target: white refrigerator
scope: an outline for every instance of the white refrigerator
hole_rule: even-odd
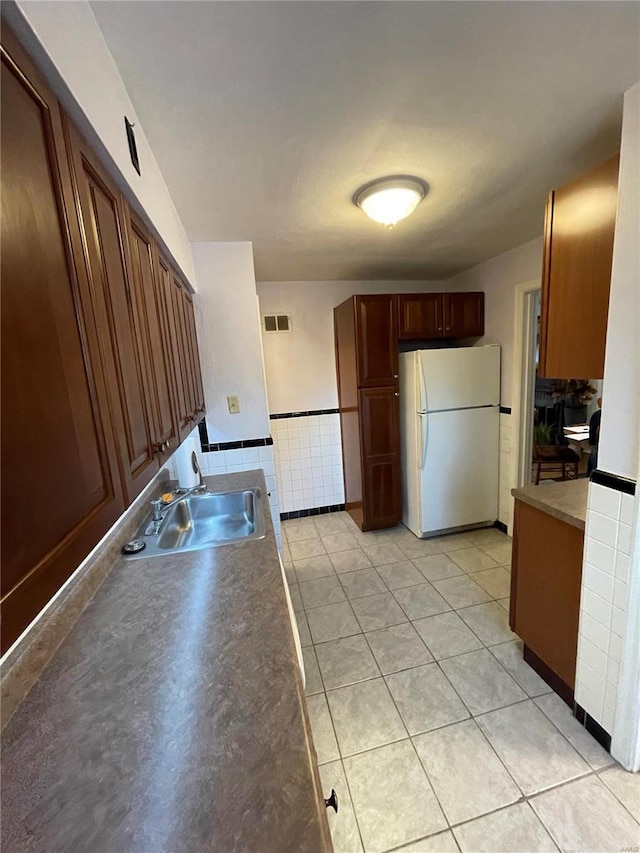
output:
[[[422,538],[453,530],[491,525],[497,520],[498,504],[500,366],[500,345],[491,346],[422,350],[400,354],[400,402],[403,475],[403,522],[415,535]]]

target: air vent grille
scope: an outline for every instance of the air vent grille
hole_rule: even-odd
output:
[[[263,328],[266,333],[289,332],[292,330],[292,322],[290,314],[272,314],[268,315],[263,315]]]

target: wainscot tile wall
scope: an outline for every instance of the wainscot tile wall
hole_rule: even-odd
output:
[[[512,533],[514,510],[514,500],[511,494],[511,465],[513,464],[512,453],[511,428],[512,418],[510,409],[501,407],[499,419],[499,439],[500,443],[499,464],[499,493],[498,520],[507,527],[510,534]]]
[[[189,437],[196,438],[197,456],[203,475],[213,475],[250,470],[263,469],[267,488],[269,494],[269,504],[278,546],[282,551],[282,541],[280,519],[280,506],[277,480],[275,474],[274,448],[270,437],[255,440],[266,444],[257,446],[245,446],[256,443],[252,441],[236,442],[218,445],[202,444],[202,434],[196,429]],[[172,478],[177,476],[173,459],[166,464]],[[226,449],[228,444],[245,445]],[[204,447],[217,448],[205,451]]]
[[[618,686],[618,679],[625,629],[634,505],[634,496],[596,483],[590,482],[585,537],[575,697],[576,702],[610,734],[613,730]]]
[[[344,493],[339,414],[334,409],[321,412],[291,413],[271,415],[271,428],[274,445],[276,473],[281,513],[344,504]]]

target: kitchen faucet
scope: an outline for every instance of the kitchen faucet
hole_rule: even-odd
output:
[[[207,492],[207,488],[197,458],[195,451],[192,454],[191,461],[194,471],[199,477],[199,483],[195,486],[187,488],[176,488],[175,493],[177,497],[167,503],[160,499],[151,500],[152,514],[151,522],[145,531],[145,535],[156,535],[159,531],[160,525],[163,520],[168,509],[174,506],[192,494],[202,494]]]

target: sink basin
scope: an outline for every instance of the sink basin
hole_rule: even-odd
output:
[[[141,558],[171,553],[205,549],[244,540],[262,538],[266,532],[262,492],[257,488],[218,493],[193,494],[183,498],[168,509],[156,532],[149,532],[153,527],[148,518],[138,532],[137,538],[145,542],[146,548],[132,557]]]

